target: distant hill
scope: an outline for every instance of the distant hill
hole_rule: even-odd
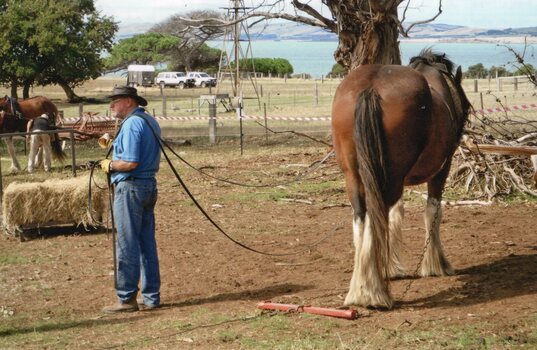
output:
[[[446,24],[430,24],[415,25],[410,34],[410,39],[423,40],[497,40],[502,38],[519,37],[533,37],[535,42],[537,39],[537,27],[514,28],[500,29],[489,29],[477,28]],[[273,21],[268,24],[262,23],[256,25],[250,29],[250,36],[252,40],[287,40],[310,41],[337,41],[336,34],[326,31],[320,28],[294,22],[286,21]],[[130,25],[120,25],[120,29],[116,37],[117,40],[130,37],[136,34],[144,33],[152,27],[155,23],[144,22]]]
[[[485,39],[488,37],[497,39],[499,37],[522,37],[520,36],[537,37],[537,27],[498,29],[489,29],[477,28],[446,24],[423,24],[414,26],[410,34],[410,39],[434,39],[438,40],[445,39],[470,39],[481,38]],[[258,25],[253,27],[250,31],[251,38],[255,40],[295,40],[318,41],[337,41],[337,37],[335,33],[328,32],[320,28],[292,22],[274,22],[267,25]]]

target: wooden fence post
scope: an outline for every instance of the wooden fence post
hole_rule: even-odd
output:
[[[163,95],[162,98],[162,116],[165,117],[167,116],[166,99],[166,96]]]
[[[266,143],[268,143],[268,129],[267,116],[267,112],[266,103],[263,103],[264,113],[265,131],[265,135]]]
[[[209,139],[210,143],[215,144],[216,142],[216,95],[214,100],[208,100],[209,104]]]

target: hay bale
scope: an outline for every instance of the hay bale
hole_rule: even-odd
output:
[[[62,224],[72,224],[87,226],[99,226],[100,222],[95,221],[104,218],[107,208],[107,190],[104,181],[96,179],[100,189],[92,184],[92,215],[89,215],[88,204],[88,191],[89,175],[64,180],[56,179],[43,182],[26,183],[14,182],[8,185],[4,192],[2,205],[3,225],[6,231],[14,233],[16,230],[31,227]]]

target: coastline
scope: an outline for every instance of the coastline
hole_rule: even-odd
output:
[[[526,44],[528,45],[537,44],[537,37],[533,36],[476,36],[474,37],[453,37],[431,38],[400,38],[399,42],[427,43],[481,43],[504,44]]]

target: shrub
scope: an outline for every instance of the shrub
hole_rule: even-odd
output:
[[[293,67],[287,59],[281,58],[255,58],[253,59],[242,59],[239,61],[241,70],[254,71],[266,74],[293,74]],[[233,62],[232,66],[236,65]]]

